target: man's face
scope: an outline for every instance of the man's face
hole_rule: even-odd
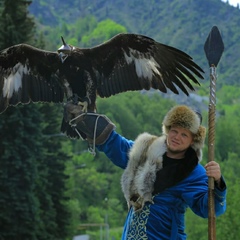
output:
[[[177,154],[180,156],[178,157],[183,157],[185,152],[188,148],[193,142],[193,134],[187,129],[177,126],[171,126],[167,138],[167,142],[168,152],[171,154]]]

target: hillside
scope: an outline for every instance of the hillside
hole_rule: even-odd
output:
[[[128,32],[133,32],[143,34],[153,38],[158,41],[178,48],[190,54],[202,67],[206,72],[206,79],[208,79],[208,67],[203,48],[206,38],[213,25],[217,25],[221,32],[225,46],[225,51],[218,68],[219,80],[218,87],[228,84],[240,86],[238,66],[240,64],[239,53],[240,34],[238,30],[240,23],[240,10],[218,0],[186,0],[182,1],[176,0],[171,1],[167,0],[161,0],[161,4],[156,0],[130,0],[126,1],[118,0],[92,0],[89,4],[89,0],[77,0],[69,2],[62,0],[34,0],[30,7],[30,11],[37,19],[42,26],[48,26],[55,28],[65,24],[74,24],[78,19],[82,19],[90,15],[94,16],[98,22],[102,21],[106,19],[111,19],[117,23],[125,26]]]
[[[158,91],[125,92],[106,99],[98,97],[97,102],[97,111],[108,116],[115,125],[117,132],[128,139],[135,139],[140,133],[147,132],[157,136],[161,134],[161,123],[167,111],[176,104],[186,103],[202,113],[203,118],[202,125],[207,127],[209,98],[209,70],[203,47],[212,25],[217,25],[221,31],[226,49],[218,67],[217,100],[215,152],[214,160],[221,164],[221,171],[227,184],[228,192],[226,213],[217,219],[217,239],[239,240],[240,233],[239,226],[240,216],[237,210],[240,197],[239,179],[240,165],[240,150],[239,146],[240,135],[236,134],[240,121],[239,106],[240,100],[239,96],[240,88],[238,80],[239,76],[238,66],[239,62],[239,9],[230,6],[220,0],[126,0],[74,0],[70,1],[56,0],[33,0],[29,8],[36,20],[37,26],[36,32],[30,23],[22,24],[20,20],[26,21],[26,1],[6,0],[8,7],[7,15],[2,15],[2,39],[7,42],[13,35],[14,44],[27,40],[26,30],[34,30],[30,40],[39,47],[55,51],[62,45],[60,35],[69,43],[81,47],[88,47],[102,42],[119,32],[131,32],[143,34],[153,38],[160,42],[176,47],[189,53],[206,71],[204,84],[194,93],[190,93],[190,98],[181,93],[177,95],[171,94],[154,94]],[[0,117],[0,191],[1,195],[0,214],[0,239],[10,240],[15,239],[48,239],[69,240],[80,234],[90,234],[92,240],[99,240],[102,236],[102,226],[106,226],[107,239],[120,239],[122,228],[127,212],[127,205],[121,190],[120,181],[123,170],[110,162],[106,155],[97,151],[95,155],[91,155],[88,150],[89,145],[87,141],[75,140],[66,137],[60,133],[64,104],[41,104],[35,103],[8,108]],[[189,239],[206,240],[208,231],[207,219],[202,219],[192,213],[189,208],[186,213],[186,231]],[[207,161],[209,146],[208,135],[203,152],[203,167]],[[40,84],[35,77],[29,78],[25,76],[27,85],[31,87],[35,83]],[[11,89],[14,81],[10,76],[8,85],[4,78],[2,83]],[[20,7],[15,10],[14,6],[24,4],[24,9]],[[50,82],[51,78],[42,79]],[[0,0],[0,11],[3,9]],[[17,13],[21,12],[21,19]],[[35,62],[29,61],[31,66]],[[26,73],[24,68],[22,75]],[[19,67],[17,63],[15,70]],[[98,224],[97,228],[92,226]]]

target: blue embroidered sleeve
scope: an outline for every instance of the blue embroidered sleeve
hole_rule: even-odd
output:
[[[113,131],[107,141],[102,145],[98,145],[97,148],[99,151],[104,152],[109,159],[116,165],[124,169],[125,168],[126,168],[128,160],[128,154],[129,150],[132,146],[134,142],[123,137],[119,134],[114,131]]]
[[[215,208],[220,208],[221,210],[222,206],[226,211],[226,192],[227,190],[225,181],[223,177],[221,177],[221,188],[215,186],[214,192],[215,194],[215,206],[216,204]]]
[[[192,210],[194,213],[201,217],[206,218],[208,217],[208,178],[205,172],[205,169],[199,164],[188,178],[188,183],[183,193],[182,197],[187,204]],[[226,211],[226,189],[222,190],[215,188],[214,193],[215,191],[215,210],[216,216],[218,216],[222,214]]]

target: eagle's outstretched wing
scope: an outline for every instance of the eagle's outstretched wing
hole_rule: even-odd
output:
[[[199,84],[197,78],[202,78],[203,71],[192,59],[189,55],[175,48],[159,43],[148,37],[134,34],[119,34],[108,41],[98,46],[86,49],[82,49],[67,45],[67,48],[61,48],[56,52],[52,52],[41,50],[25,44],[16,45],[8,48],[0,52],[0,113],[4,111],[9,105],[17,105],[18,103],[41,102],[63,102],[65,94],[68,99],[75,94],[82,100],[87,99],[89,104],[89,110],[95,110],[96,94],[102,97],[108,97],[115,94],[132,90],[138,90],[154,88],[166,93],[168,89],[178,95],[178,88],[188,95],[189,90],[194,90],[192,83]],[[66,129],[67,135],[72,136],[76,134],[69,133],[70,125],[63,121],[62,130]]]
[[[91,110],[95,107],[96,93],[101,97],[107,97],[125,91],[155,88],[165,93],[169,89],[178,95],[177,85],[187,96],[189,89],[194,90],[192,83],[199,84],[197,77],[202,78],[202,70],[192,59],[189,55],[175,48],[167,46],[157,42],[152,39],[145,36],[133,34],[119,34],[108,41],[98,46],[87,49],[83,49],[72,47],[66,59],[62,63],[58,52],[50,52],[35,48],[25,44],[15,45],[0,52],[0,112],[2,112],[10,105],[16,105],[19,103],[39,102],[62,102],[66,88],[71,91],[71,94],[76,93],[82,99],[87,96],[92,104]]]
[[[187,96],[189,91],[190,90],[194,90],[192,83],[199,84],[197,78],[203,78],[202,75],[203,71],[192,59],[189,55],[175,48],[159,43],[148,37],[134,34],[119,34],[105,43],[93,48],[84,50],[85,55],[91,59],[92,65],[97,77],[97,91],[100,97],[107,97],[122,92],[132,90],[139,90],[144,89],[148,90],[151,88],[158,89],[166,94],[168,88],[177,95],[178,93],[177,85]]]
[[[29,103],[30,101],[37,102],[63,102],[64,90],[63,85],[59,79],[59,66],[61,63],[57,53],[44,51],[25,44],[20,44],[8,48],[0,52],[0,113],[4,111],[9,105],[16,105],[19,103]]]

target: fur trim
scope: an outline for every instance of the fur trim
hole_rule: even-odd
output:
[[[181,106],[176,106],[171,109],[166,115],[163,121],[163,125],[162,128],[163,134],[167,135],[172,125],[176,125],[187,129],[191,131],[194,135],[194,142],[192,146],[192,148],[196,151],[200,161],[202,157],[202,154],[201,149],[203,148],[206,135],[206,128],[202,126],[201,125],[201,120],[198,114],[190,108],[184,105],[179,105]]]
[[[148,133],[143,133],[138,136],[133,146],[130,151],[129,156],[129,161],[127,167],[124,172],[122,176],[121,181],[122,190],[127,201],[129,207],[133,206],[135,210],[141,209],[146,202],[152,202],[152,193],[154,189],[154,183],[156,179],[156,172],[162,168],[162,156],[166,151],[166,146],[165,142],[166,138],[165,136],[159,137],[152,135]]]
[[[163,124],[165,128],[165,131],[168,133],[172,125],[176,125],[180,126],[189,130],[194,134],[196,134],[198,131],[200,124],[200,119],[198,115],[191,109],[186,106],[182,105],[174,107],[166,114],[166,115],[163,121]]]

